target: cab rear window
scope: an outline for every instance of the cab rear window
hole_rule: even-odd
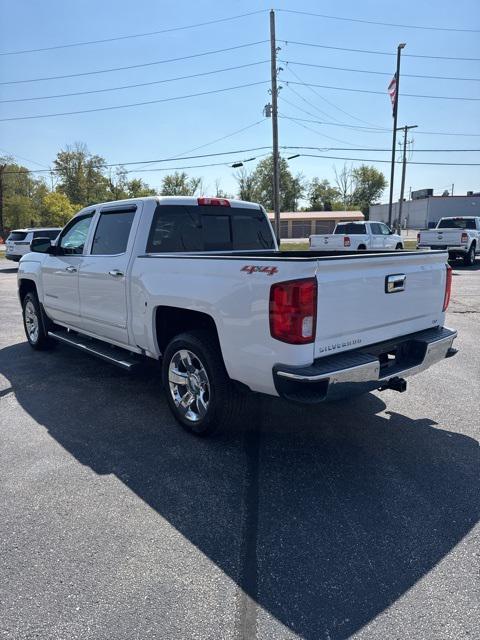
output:
[[[362,234],[366,234],[366,229],[365,224],[360,224],[348,223],[346,224],[341,224],[337,225],[334,233],[337,234],[358,235]]]
[[[146,252],[153,253],[243,250],[274,249],[274,242],[270,226],[261,210],[242,208],[222,208],[207,206],[159,205],[155,211]]]
[[[437,228],[464,229],[474,229],[476,228],[474,219],[460,218],[452,218],[450,219],[445,219],[440,221]]]

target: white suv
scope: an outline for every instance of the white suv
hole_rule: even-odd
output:
[[[18,262],[24,254],[25,255],[31,251],[30,245],[33,238],[46,237],[55,240],[62,228],[51,228],[32,228],[18,229],[11,231],[6,241],[6,258],[13,261]]]

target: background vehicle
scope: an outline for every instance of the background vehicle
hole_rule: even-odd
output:
[[[473,265],[475,261],[476,255],[480,253],[480,217],[454,217],[440,219],[434,230],[423,230],[419,232],[417,238],[418,248],[425,248],[447,250],[451,259],[459,258],[463,258],[466,265]]]
[[[10,260],[18,262],[22,256],[30,252],[31,243],[34,238],[43,237],[47,237],[53,240],[57,237],[61,230],[61,228],[56,228],[50,227],[48,228],[32,228],[18,229],[11,231],[6,241],[6,258]]]
[[[260,205],[222,198],[150,197],[96,205],[83,210],[69,222],[55,242],[35,238],[31,252],[19,262],[18,282],[27,339],[33,348],[42,349],[52,338],[89,352],[129,370],[143,357],[162,358],[162,374],[168,402],[176,419],[191,432],[204,435],[239,415],[243,396],[238,389],[254,391],[309,404],[384,387],[405,391],[405,378],[454,353],[450,347],[457,333],[442,327],[450,293],[451,271],[444,252],[404,252],[324,253],[279,251],[267,216]]]
[[[403,242],[401,236],[393,233],[387,225],[381,222],[367,221],[363,222],[359,222],[337,223],[333,234],[325,235],[310,235],[310,248],[319,251],[329,251],[333,250],[342,251],[379,250],[403,250]]]

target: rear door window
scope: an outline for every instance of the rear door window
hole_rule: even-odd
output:
[[[7,239],[7,240],[12,241],[24,241],[27,235],[27,232],[11,232]]]
[[[371,223],[370,225],[372,233],[372,234],[377,235],[381,235],[382,233],[382,231],[380,225],[377,223]]]
[[[125,253],[126,251],[129,236],[136,210],[132,209],[127,211],[117,211],[101,212],[95,232],[91,252],[92,255],[116,255]]]
[[[208,206],[159,205],[155,211],[146,251],[153,253],[244,250],[274,249],[274,242],[270,226],[264,214],[259,210],[242,208],[226,207],[220,209]]]

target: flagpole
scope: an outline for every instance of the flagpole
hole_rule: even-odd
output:
[[[395,77],[396,79],[396,87],[393,108],[393,127],[392,146],[391,169],[390,181],[389,198],[388,221],[390,227],[392,224],[392,212],[393,192],[394,180],[395,164],[396,142],[397,123],[398,103],[400,80],[400,69],[401,51],[406,45],[406,43],[400,43],[397,48],[397,64]]]

